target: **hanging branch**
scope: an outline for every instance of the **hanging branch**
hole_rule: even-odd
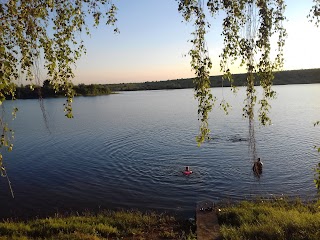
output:
[[[310,19],[308,20],[313,23],[318,27],[320,26],[320,0],[313,0],[314,5],[312,7],[310,10],[308,15],[306,16]]]
[[[259,102],[260,106],[259,113],[259,119],[262,125],[271,124],[271,120],[268,114],[271,107],[268,101],[276,96],[276,92],[272,90],[271,86],[273,82],[274,77],[273,72],[282,68],[284,60],[283,55],[283,50],[285,42],[287,35],[285,28],[283,26],[283,22],[286,18],[284,16],[285,5],[283,0],[278,0],[274,2],[272,1],[258,1],[259,12],[259,16],[261,20],[260,27],[258,33],[257,47],[259,52],[262,54],[257,65],[258,70],[258,75],[260,80],[260,84],[263,89],[263,98]],[[271,45],[270,40],[273,34],[278,34],[277,49],[277,54],[273,62],[271,59]]]
[[[241,66],[245,66],[247,73],[246,93],[245,105],[243,109],[243,116],[251,121],[254,119],[254,107],[258,99],[256,94],[255,85],[260,84],[263,89],[263,96],[258,102],[260,106],[259,111],[259,120],[262,125],[270,124],[271,120],[268,114],[271,107],[268,101],[275,97],[276,93],[271,88],[274,76],[273,72],[282,68],[283,64],[283,48],[286,36],[286,32],[282,24],[285,19],[284,14],[285,5],[283,0],[207,0],[207,7],[212,16],[216,16],[220,11],[225,14],[222,25],[223,29],[222,34],[224,41],[224,45],[221,56],[220,68],[223,73],[223,79],[229,81],[233,87],[233,80],[231,71],[229,66],[234,64],[239,60]],[[211,67],[211,62],[206,50],[205,41],[206,26],[210,26],[207,22],[203,7],[205,1],[189,0],[179,0],[179,10],[186,21],[190,21],[193,17],[195,20],[196,31],[192,34],[196,37],[192,40],[193,48],[190,52],[191,59],[191,67],[196,72],[195,84],[196,96],[199,103],[199,111],[201,123],[200,131],[198,142],[206,141],[209,131],[207,123],[208,114],[213,105],[206,104],[207,100],[212,100],[212,94],[208,92],[209,84],[209,71]],[[274,34],[278,36],[277,48],[273,50],[276,52],[276,58],[272,60],[271,55],[272,50],[271,39]],[[227,113],[228,104],[222,101],[220,105]]]
[[[72,102],[74,95],[72,80],[74,77],[74,66],[81,56],[86,51],[80,36],[82,32],[89,35],[90,33],[86,20],[88,16],[92,16],[95,27],[99,25],[102,18],[105,18],[105,23],[114,27],[116,20],[116,15],[117,9],[111,0],[76,0],[72,1],[50,0],[25,0],[21,1],[13,0],[8,0],[4,3],[0,1],[0,105],[8,98],[15,99],[16,83],[20,76],[31,83],[30,88],[34,89],[35,78],[40,67],[43,68],[55,91],[63,91],[66,97],[66,101],[64,105],[65,116],[69,118],[73,118],[72,107]],[[0,125],[2,132],[0,149],[2,147],[12,150],[11,136],[13,131],[9,128],[3,114],[0,119]],[[44,59],[44,67],[37,64],[40,57]],[[5,171],[1,154],[0,168]],[[17,110],[15,107],[12,112],[15,117]],[[119,32],[115,26],[114,31]]]
[[[210,69],[212,68],[212,64],[207,48],[205,38],[206,33],[208,28],[210,27],[206,20],[206,18],[203,7],[203,3],[200,1],[181,1],[179,5],[179,10],[183,15],[186,21],[192,21],[195,28],[194,32],[192,32],[193,39],[190,41],[193,45],[192,49],[188,52],[191,58],[191,67],[195,74],[194,83],[195,96],[198,101],[198,120],[200,120],[200,130],[199,134],[196,138],[199,147],[201,143],[202,143],[210,138],[209,136],[210,132],[208,125],[208,115],[211,110],[214,103],[214,99],[211,93],[210,88]]]
[[[320,0],[313,0],[314,4],[310,10],[310,11],[307,17],[308,17],[310,22],[314,23],[316,27],[319,27],[320,25]],[[320,193],[320,163],[318,163],[314,169],[313,169],[315,173],[314,174],[314,182],[318,191],[319,195]],[[320,121],[317,121],[314,123],[314,127],[319,126],[320,126]],[[320,154],[320,147],[318,146],[314,146],[314,147]]]

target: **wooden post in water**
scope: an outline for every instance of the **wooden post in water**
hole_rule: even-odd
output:
[[[214,203],[211,201],[202,201],[197,204],[196,213],[197,240],[216,240],[221,239],[220,229],[219,227],[218,220],[215,207],[214,208]]]

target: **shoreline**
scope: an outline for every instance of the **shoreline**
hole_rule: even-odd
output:
[[[88,212],[69,214],[57,214],[53,217],[39,218],[32,220],[7,219],[0,222],[0,235],[9,239],[67,239],[120,239],[196,239],[197,227],[195,223],[195,219],[181,219],[179,216],[168,213],[154,212],[144,212],[132,210],[122,210],[116,211],[102,210],[97,213]],[[320,199],[311,203],[304,203],[298,199],[294,201],[290,202],[284,199],[275,199],[269,202],[264,200],[254,201],[245,201],[235,204],[228,204],[224,206],[217,204],[214,210],[217,214],[220,227],[220,231],[224,239],[303,239],[309,239],[314,240],[319,239],[320,235]]]

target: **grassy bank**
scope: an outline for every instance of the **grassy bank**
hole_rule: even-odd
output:
[[[175,217],[164,214],[144,213],[133,211],[118,211],[114,212],[108,211],[97,214],[85,214],[73,216],[59,216],[43,219],[32,220],[23,222],[13,221],[4,221],[0,223],[0,239],[16,239],[23,240],[28,239],[77,240],[89,240],[112,239],[161,239],[195,239],[195,235],[192,233],[191,226],[187,221],[177,220]]]
[[[266,240],[282,240],[286,239],[303,240],[320,240],[320,200],[316,203],[304,204],[299,200],[289,203],[288,201],[280,199],[275,201],[269,202],[261,201],[255,202],[243,202],[238,205],[222,208],[219,214],[219,222],[224,239],[237,240],[243,239]]]
[[[195,231],[195,226],[191,224],[187,221],[179,220],[171,215],[151,213],[144,213],[133,211],[106,211],[98,214],[87,214],[68,216],[57,216],[43,219],[39,219],[27,221],[4,221],[0,222],[0,240],[5,239],[61,239],[79,240],[120,239],[188,239],[196,239]],[[238,240],[252,239],[257,240],[280,240],[289,239],[320,240],[320,200],[316,203],[304,204],[299,201],[291,202],[281,199],[280,200],[268,201],[244,202],[234,205],[226,205],[220,208],[218,215],[220,227],[223,239]]]

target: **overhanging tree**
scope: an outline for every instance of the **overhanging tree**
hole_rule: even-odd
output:
[[[212,66],[206,45],[205,35],[210,26],[209,17],[206,16],[206,12],[214,17],[219,13],[223,12],[225,16],[222,23],[223,28],[222,33],[224,40],[224,47],[222,51],[220,67],[224,75],[224,79],[233,82],[232,76],[229,66],[239,60],[241,66],[244,66],[247,72],[247,92],[246,103],[243,109],[243,116],[249,119],[250,124],[254,118],[254,107],[257,101],[257,97],[255,88],[255,84],[260,84],[263,89],[263,94],[262,98],[258,100],[259,107],[259,119],[262,125],[270,124],[271,120],[268,115],[270,109],[270,105],[268,100],[274,98],[275,94],[271,87],[273,79],[273,72],[280,69],[283,65],[283,51],[286,35],[286,31],[283,26],[285,5],[284,0],[210,0],[206,1],[190,0],[179,0],[179,10],[182,14],[185,20],[193,22],[195,29],[192,40],[193,48],[189,53],[191,57],[191,65],[196,74],[195,82],[196,96],[198,100],[198,111],[201,122],[200,133],[197,139],[199,144],[209,138],[208,118],[208,114],[211,110],[214,97],[210,93],[209,71]],[[277,44],[275,49],[272,49],[271,38],[277,36]],[[220,105],[227,111],[229,106],[223,99]],[[271,56],[272,51],[276,52],[274,60]],[[256,58],[260,59],[257,61],[253,60]]]
[[[75,0],[71,1],[59,0],[9,0],[0,2],[0,105],[4,102],[6,98],[10,97],[15,100],[15,82],[21,78],[31,83],[31,88],[35,82],[40,82],[39,77],[39,71],[44,69],[49,80],[55,91],[63,91],[67,99],[64,105],[65,116],[72,119],[72,102],[74,95],[72,80],[74,76],[73,69],[77,61],[85,51],[85,47],[81,38],[81,33],[90,34],[90,27],[87,23],[89,15],[93,18],[95,27],[100,24],[100,20],[104,18],[107,25],[115,26],[117,7],[109,0]],[[10,152],[13,146],[11,142],[13,136],[13,132],[8,126],[2,115],[0,121],[2,133],[0,145],[1,148],[7,148]],[[6,172],[3,162],[2,156],[0,153],[0,166],[1,174],[5,176]],[[40,57],[44,62],[44,65],[40,67],[39,62]],[[118,28],[114,28],[114,32],[118,32]],[[14,116],[17,109],[12,110]]]
[[[313,0],[314,4],[310,10],[310,12],[308,16],[311,22],[314,23],[318,28],[320,25],[320,0]],[[314,181],[319,193],[320,193],[320,162],[319,162],[314,169],[315,172],[314,177],[315,175]],[[315,127],[320,125],[320,121],[316,121],[314,124]],[[315,150],[316,148],[319,154],[320,152],[320,148],[319,146],[315,146]]]

